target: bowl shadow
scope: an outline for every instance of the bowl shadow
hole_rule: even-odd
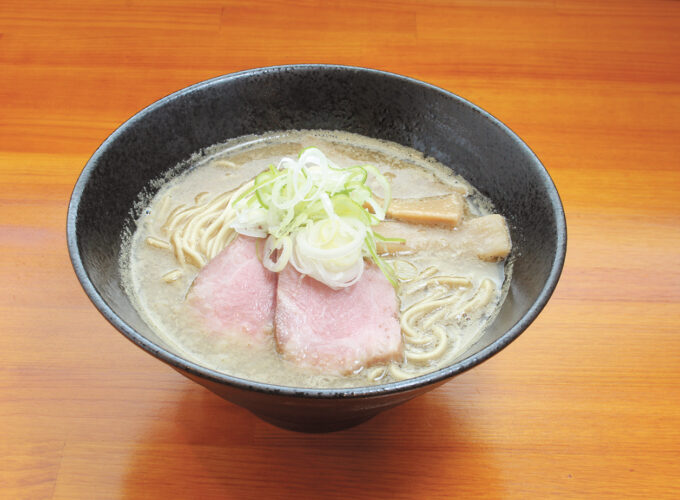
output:
[[[499,475],[478,436],[474,422],[462,403],[455,400],[455,390],[437,390],[381,414],[360,426],[330,434],[304,434],[280,429],[262,421],[242,408],[224,401],[206,390],[191,387],[184,392],[175,410],[160,418],[142,435],[123,479],[123,498],[134,499],[155,497],[190,498],[401,498],[444,497],[478,491],[481,483],[487,491],[496,491]]]

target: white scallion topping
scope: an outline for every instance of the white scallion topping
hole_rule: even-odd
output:
[[[302,273],[310,276],[334,289],[350,286],[360,280],[364,267],[364,257],[372,259],[395,286],[394,270],[377,255],[373,226],[383,220],[391,198],[390,184],[374,166],[365,165],[342,168],[336,166],[318,148],[304,149],[297,159],[283,158],[277,167],[271,166],[256,177],[252,186],[231,203],[236,215],[230,225],[240,234],[266,238],[262,262],[265,267],[275,272],[281,271],[289,263]],[[375,197],[368,184],[380,186],[380,198]]]

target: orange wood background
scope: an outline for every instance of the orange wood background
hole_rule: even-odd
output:
[[[2,0],[0,7],[0,498],[104,499],[109,498],[651,498],[680,498],[680,2],[664,1],[368,1],[273,0],[55,1]],[[340,63],[376,68],[413,76],[458,93],[494,114],[524,138],[546,165],[564,199],[570,243],[564,273],[553,299],[538,320],[513,344],[489,361],[436,390],[353,429],[329,435],[304,435],[276,429],[192,383],[124,340],[91,306],[72,272],[64,240],[67,200],[81,168],[101,141],[129,116],[158,98],[198,81],[245,68],[300,62]]]

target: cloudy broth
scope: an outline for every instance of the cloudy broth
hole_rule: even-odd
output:
[[[255,351],[233,344],[225,337],[205,329],[188,310],[185,297],[199,269],[187,264],[182,275],[169,282],[162,278],[178,264],[172,251],[146,244],[147,237],[162,239],[162,226],[171,211],[180,204],[192,204],[197,197],[212,195],[235,189],[285,156],[296,157],[301,149],[312,146],[320,149],[339,166],[373,164],[391,181],[393,198],[419,198],[445,195],[452,192],[464,193],[466,202],[465,220],[493,213],[491,204],[463,179],[452,174],[451,170],[411,149],[391,143],[344,132],[314,131],[290,131],[239,138],[210,148],[194,158],[190,166],[164,182],[154,197],[147,201],[136,222],[136,229],[128,241],[121,264],[127,291],[140,314],[150,327],[182,356],[202,366],[244,379],[289,386],[325,388],[366,386],[395,380],[389,371],[366,367],[348,375],[325,374],[299,367],[280,356],[272,334],[267,347]],[[401,312],[426,298],[428,289],[419,285],[416,276],[436,265],[436,275],[461,276],[473,283],[461,300],[468,300],[483,281],[494,285],[491,298],[477,310],[456,314],[436,311],[451,346],[441,357],[428,363],[420,363],[416,375],[435,370],[462,358],[479,337],[498,308],[509,280],[510,268],[505,261],[493,262],[481,260],[461,246],[438,244],[435,239],[431,246],[399,255],[385,256],[385,260],[393,263],[402,279],[397,290]],[[464,229],[449,229],[454,241],[464,241]],[[409,373],[409,361],[401,365],[402,372]]]

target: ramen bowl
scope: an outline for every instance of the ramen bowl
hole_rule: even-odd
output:
[[[129,340],[182,374],[229,401],[247,409],[264,420],[284,428],[308,432],[326,432],[353,426],[438,386],[500,352],[532,323],[549,299],[559,279],[566,253],[566,227],[563,209],[557,191],[545,168],[523,141],[492,115],[450,92],[407,77],[369,69],[327,65],[295,65],[255,69],[211,79],[179,91],[152,104],[124,123],[99,147],[84,168],[74,188],[68,211],[67,240],[73,267],[87,295],[103,316]],[[122,286],[119,265],[123,233],[132,226],[131,211],[141,192],[154,193],[153,181],[197,151],[239,136],[291,129],[320,129],[339,130],[390,141],[415,149],[455,170],[494,203],[496,209],[509,223],[513,245],[514,270],[507,296],[496,317],[462,360],[428,374],[395,383],[347,389],[315,389],[259,383],[217,372],[190,361],[156,334],[141,318]]]

